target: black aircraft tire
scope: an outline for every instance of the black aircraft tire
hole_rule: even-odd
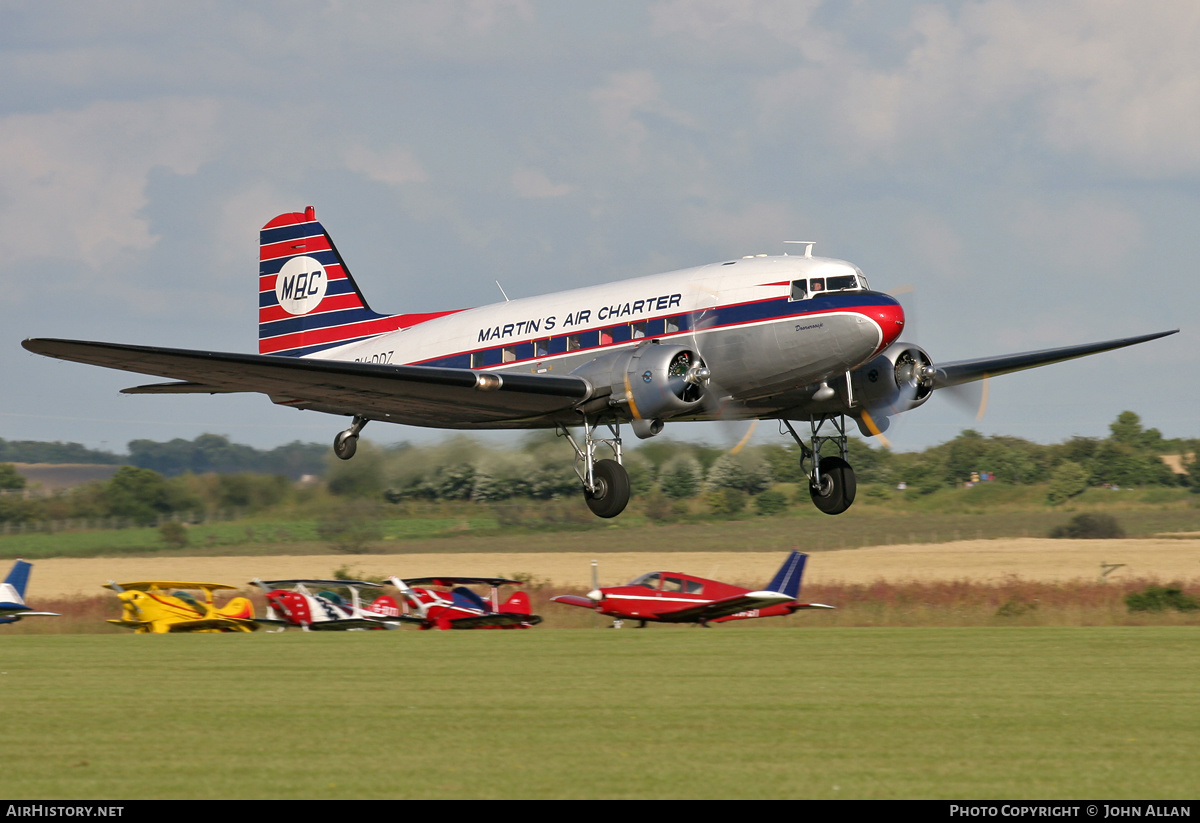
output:
[[[593,467],[593,475],[596,487],[595,491],[584,490],[585,499],[590,510],[598,517],[609,518],[617,516],[625,509],[630,497],[630,482],[626,470],[614,460],[607,459],[596,462]]]
[[[810,494],[815,506],[824,513],[832,515],[843,513],[852,505],[856,495],[856,478],[853,470],[847,462],[839,457],[827,457],[820,460],[819,468],[823,481],[822,488],[810,486]]]
[[[346,431],[342,431],[336,437],[334,443],[334,451],[336,456],[343,460],[350,460],[354,455],[356,451],[358,436],[350,434]]]

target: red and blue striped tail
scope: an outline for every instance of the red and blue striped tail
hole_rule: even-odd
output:
[[[261,354],[304,356],[392,331],[404,324],[402,315],[380,315],[368,307],[328,234],[316,219],[314,208],[310,206],[302,213],[282,214],[267,223],[260,232],[260,285],[259,350]]]

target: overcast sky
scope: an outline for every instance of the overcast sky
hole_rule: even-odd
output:
[[[374,309],[392,313],[458,308],[501,300],[496,279],[512,298],[784,249],[784,239],[816,240],[815,254],[851,260],[884,291],[911,283],[917,304],[906,333],[938,362],[1181,328],[1182,334],[1135,348],[995,379],[982,423],[939,397],[899,420],[890,435],[900,450],[951,440],[963,427],[1050,443],[1076,436],[1103,437],[1119,411],[1130,409],[1168,436],[1200,437],[1196,316],[1200,302],[1200,6],[1193,2],[732,2],[728,0],[580,3],[492,0],[409,2],[4,2],[0,10],[0,243],[3,253],[0,438],[75,441],[120,452],[131,438],[163,440],[215,432],[263,448],[295,440],[331,441],[343,419],[275,407],[263,396],[120,396],[139,376],[37,357],[19,348],[24,336],[50,336],[231,351],[257,351],[257,230],[274,215],[313,204]],[[384,442],[425,437],[418,430],[375,423],[364,436]],[[707,430],[677,423],[667,434],[685,439]]]

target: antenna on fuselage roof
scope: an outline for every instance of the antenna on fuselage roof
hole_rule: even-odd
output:
[[[812,249],[815,244],[815,241],[798,241],[791,240],[783,242],[786,245],[805,245],[804,257],[808,258],[812,258]]]
[[[495,282],[502,294],[506,302],[512,302],[501,285],[497,279],[493,282]]]

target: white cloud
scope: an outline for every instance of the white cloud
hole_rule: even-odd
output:
[[[141,102],[98,102],[80,110],[13,115],[0,119],[0,241],[9,262],[33,258],[75,259],[96,268],[121,255],[150,248],[156,240],[142,211],[148,201],[146,190],[150,173],[159,167],[180,175],[194,174],[213,154],[219,142],[218,105],[207,100],[166,99]]]
[[[374,181],[396,186],[408,183],[423,182],[428,179],[428,175],[412,151],[404,146],[392,146],[379,150],[374,150],[358,144],[345,150],[343,158],[347,168]]]
[[[794,65],[756,82],[763,123],[782,131],[803,127],[822,130],[853,165],[880,159],[888,163],[927,146],[944,153],[974,154],[981,142],[1028,139],[1057,154],[1078,155],[1121,174],[1147,178],[1200,173],[1200,51],[1200,8],[1190,3],[1160,3],[1136,6],[1111,0],[1079,0],[1054,4],[998,2],[964,4],[953,11],[937,6],[917,7],[906,26],[894,33],[903,59],[886,65],[850,41],[816,59]]]
[[[520,167],[513,172],[512,179],[512,185],[515,192],[520,196],[526,198],[555,198],[564,196],[570,193],[574,188],[568,184],[552,183],[543,171],[526,167]]]

